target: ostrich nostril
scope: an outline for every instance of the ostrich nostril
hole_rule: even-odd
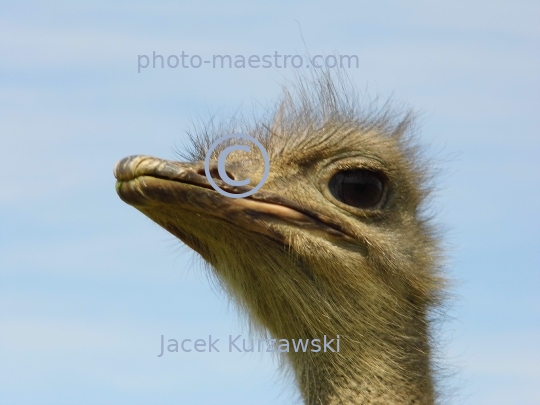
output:
[[[216,167],[210,169],[210,176],[214,179],[221,180],[227,182],[223,179],[222,179]],[[227,171],[226,172],[227,176],[232,180],[236,180],[236,176],[234,176],[231,172]],[[206,176],[206,173],[204,168],[197,170],[198,174],[202,176]]]

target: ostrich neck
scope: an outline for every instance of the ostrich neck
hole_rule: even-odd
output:
[[[218,267],[219,274],[232,295],[240,299],[249,311],[251,319],[278,340],[319,339],[340,337],[340,351],[289,351],[283,354],[288,360],[306,405],[399,405],[433,405],[435,397],[431,372],[428,318],[429,301],[404,281],[383,278],[369,266],[366,259],[358,259],[354,252],[330,256],[333,252],[327,248],[317,250],[325,253],[326,257],[317,257],[306,243],[293,246],[298,253],[302,253],[302,260],[252,240],[248,251],[265,252],[262,257],[224,255],[226,265]],[[411,271],[403,264],[402,271]]]
[[[306,322],[304,332],[297,326],[292,330],[283,329],[274,336],[286,336],[290,340],[300,336],[323,339],[324,334],[329,340],[340,336],[340,352],[309,352],[303,353],[289,352],[288,356],[306,405],[347,405],[351,404],[418,405],[432,405],[435,397],[431,370],[430,348],[425,310],[414,306],[407,307],[399,300],[386,299],[376,302],[373,298],[359,301],[356,310],[346,307],[335,319],[319,324],[317,334],[312,333],[316,318]],[[295,318],[282,315],[282,325],[295,325]],[[313,312],[321,314],[319,321],[323,322],[324,312],[323,307]],[[284,307],[282,314],[287,314]],[[335,308],[338,314],[341,309]],[[337,349],[335,343],[332,348]]]
[[[306,405],[419,405],[434,405],[434,395],[432,379],[430,374],[429,359],[425,354],[418,353],[415,359],[410,358],[411,354],[407,353],[408,358],[400,365],[396,365],[394,361],[384,360],[388,353],[374,353],[369,359],[363,349],[355,353],[348,353],[347,358],[320,358],[308,357],[292,359],[292,366]],[[394,368],[387,372],[390,367]]]
[[[357,302],[358,307],[354,311],[349,307],[333,320],[322,323],[318,326],[319,331],[317,335],[312,334],[315,318],[306,323],[303,333],[297,325],[293,330],[281,329],[280,336],[286,336],[290,340],[300,336],[323,339],[324,334],[329,340],[340,336],[340,352],[307,352],[303,353],[289,352],[288,356],[306,405],[347,405],[351,404],[418,405],[432,405],[434,401],[434,388],[431,374],[430,349],[425,309],[420,309],[416,306],[406,306],[399,300],[386,300],[376,301],[372,298]],[[282,315],[282,325],[295,325],[295,319]],[[318,312],[323,315],[324,310],[320,308]],[[370,307],[376,306],[375,312]],[[282,314],[286,314],[284,307]],[[333,348],[338,349],[334,343]]]
[[[297,326],[292,330],[278,327],[279,331],[269,325],[273,335],[277,337],[285,337],[290,343],[299,336],[317,338],[322,342],[325,334],[328,340],[340,337],[339,353],[334,342],[331,347],[337,352],[294,352],[292,348],[286,353],[306,405],[433,405],[435,396],[431,372],[430,349],[427,331],[428,327],[424,316],[420,316],[417,311],[407,314],[402,314],[394,319],[377,319],[386,328],[375,324],[375,319],[354,323],[351,318],[362,319],[360,314],[349,316],[338,326],[316,335],[306,330],[302,334]],[[280,325],[295,325],[295,319],[283,311]]]

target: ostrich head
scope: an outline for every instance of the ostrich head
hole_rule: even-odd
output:
[[[362,107],[359,96],[341,79],[334,81],[325,74],[312,80],[300,79],[268,118],[245,127],[234,126],[191,135],[192,143],[187,164],[144,156],[133,156],[120,161],[115,168],[119,196],[196,251],[207,263],[223,287],[246,312],[253,324],[276,339],[310,339],[340,336],[340,352],[289,352],[285,354],[306,404],[429,404],[435,401],[430,350],[430,313],[438,306],[443,280],[438,271],[439,253],[435,236],[422,208],[428,192],[426,170],[410,137],[411,114],[394,113],[386,106],[380,109]],[[215,191],[205,177],[204,158],[210,144],[220,136],[239,132],[246,133],[262,141],[270,157],[270,174],[263,187],[247,198],[229,198]],[[238,180],[250,178],[250,185],[233,187],[220,179],[216,166],[218,149],[212,156],[210,171],[219,187],[230,193],[243,193],[259,183],[264,167],[261,154],[253,147],[251,154],[239,150],[227,156],[226,169],[229,177]]]

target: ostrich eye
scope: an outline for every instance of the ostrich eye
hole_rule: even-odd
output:
[[[364,169],[357,169],[353,170],[348,170],[339,172],[333,176],[329,183],[329,187],[330,191],[335,198],[344,203],[351,206],[366,209],[375,207],[382,199],[384,192],[384,182],[382,176],[378,173]]]

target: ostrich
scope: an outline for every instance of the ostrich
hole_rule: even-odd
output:
[[[431,326],[433,315],[441,304],[446,281],[440,271],[441,257],[437,234],[424,208],[429,191],[429,166],[423,162],[411,134],[412,112],[394,112],[388,102],[381,108],[374,107],[375,103],[364,103],[348,79],[322,74],[309,78],[300,78],[287,90],[279,104],[263,119],[251,124],[232,120],[229,126],[189,133],[192,142],[185,163],[163,160],[147,156],[131,156],[120,161],[115,167],[116,189],[121,199],[146,215],[198,253],[225,290],[248,316],[251,323],[263,333],[279,339],[340,338],[340,351],[283,353],[284,359],[292,371],[304,403],[311,405],[357,404],[434,404],[439,396],[435,388]],[[210,144],[221,135],[244,132],[262,142],[270,157],[270,175],[262,188],[247,198],[229,198],[215,191],[205,176],[204,159]],[[221,189],[231,193],[244,193],[259,183],[264,167],[259,150],[233,152],[227,157],[226,172],[231,179],[250,179],[250,185],[232,186],[222,180],[216,168],[217,156],[223,146],[212,154],[210,174]]]

